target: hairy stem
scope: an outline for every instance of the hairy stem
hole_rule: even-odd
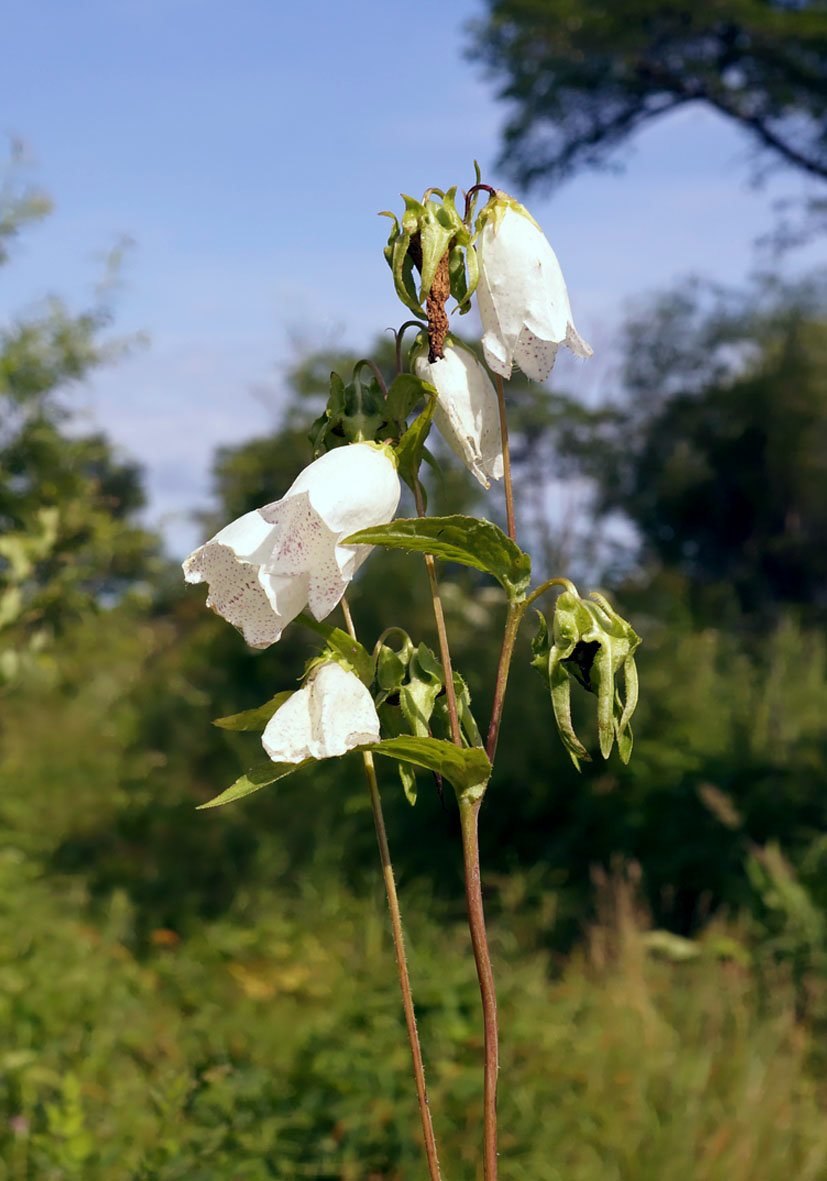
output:
[[[481,884],[478,832],[478,816],[482,800],[470,801],[462,799],[460,806],[467,912],[482,1002],[484,1026],[484,1151],[483,1156],[485,1181],[496,1181],[498,1173],[497,1144],[497,1087],[499,1066],[498,1057],[498,1026],[496,993],[485,924]]]
[[[404,943],[401,915],[372,752],[363,751],[362,755],[369,792],[389,910],[405,1020],[413,1065],[418,1104],[430,1177],[431,1181],[441,1181],[436,1142],[427,1094],[424,1067],[415,1014]],[[356,633],[348,603],[343,597],[341,601],[348,632],[355,641]]]
[[[486,743],[486,752],[492,765],[495,756],[511,660],[518,631],[524,612],[524,605],[515,606],[510,604],[508,611],[496,678],[494,699]]]
[[[524,604],[524,609],[532,604],[548,590],[556,585],[562,587],[567,591],[573,594],[577,595],[577,590],[574,584],[569,579],[560,577],[555,577],[545,581],[528,596]]]

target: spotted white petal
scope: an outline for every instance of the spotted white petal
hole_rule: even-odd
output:
[[[484,487],[490,487],[490,480],[503,478],[503,457],[497,396],[488,374],[471,351],[450,338],[446,342],[444,357],[429,363],[425,350],[414,357],[413,368],[415,375],[431,384],[437,389],[438,398],[434,411],[434,423],[457,456],[462,460]]]
[[[339,756],[360,745],[380,741],[380,724],[372,697],[358,677],[331,660],[318,666],[312,672],[303,688],[294,693],[273,715],[262,735],[262,744],[269,757],[276,762],[298,763],[308,758],[319,759]]]
[[[282,499],[243,515],[190,555],[183,564],[186,582],[210,584],[207,605],[242,631],[246,643],[261,649],[279,640],[285,626],[307,606],[316,619],[323,619],[337,605],[356,571],[373,547],[341,545],[341,539],[361,528],[388,523],[395,513],[401,491],[394,460],[385,448],[361,442],[333,450],[306,467]]]
[[[566,344],[577,356],[588,357],[594,352],[574,328],[568,294],[559,263],[547,239],[527,212],[509,198],[498,198],[498,204],[484,222],[478,245],[480,276],[477,291],[479,309],[483,327],[483,350],[488,366],[506,379],[510,377],[513,363],[517,363],[526,375],[535,380],[544,380],[553,366],[559,344]]]

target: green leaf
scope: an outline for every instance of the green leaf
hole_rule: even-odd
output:
[[[256,731],[263,730],[273,715],[292,695],[294,691],[288,690],[279,693],[261,706],[235,714],[215,719],[212,724],[220,728],[233,731]]]
[[[470,707],[471,699],[467,685],[463,678],[458,672],[454,671],[453,677],[460,724],[465,737],[471,747],[482,746],[482,739],[476,721]]]
[[[405,432],[395,450],[400,475],[413,490],[425,452],[425,445],[431,426],[432,418],[436,402],[436,390],[427,383],[421,382],[425,392],[431,394],[424,408]]]
[[[387,694],[395,691],[402,685],[405,675],[406,667],[404,662],[397,653],[386,644],[382,644],[379,649],[377,660],[376,679],[380,690]]]
[[[561,664],[557,664],[550,672],[550,690],[553,710],[559,734],[564,745],[569,754],[576,769],[580,771],[580,760],[591,761],[591,756],[576,735],[572,724],[570,700],[571,692],[571,683],[567,671]]]
[[[198,806],[197,810],[209,809],[229,803],[253,793],[289,775],[300,768],[317,761],[313,759],[308,759],[296,764],[276,763],[269,761],[256,766],[240,777],[227,789],[209,801]]]
[[[487,520],[458,515],[443,517],[433,517],[396,520],[385,526],[377,526],[362,530],[345,539],[345,544],[365,543],[432,554],[436,557],[466,565],[490,574],[504,587],[511,601],[518,602],[524,600],[530,579],[530,558],[495,525]]]
[[[393,380],[388,390],[387,398],[385,403],[388,416],[393,420],[403,423],[419,401],[429,393],[435,395],[434,388],[411,373],[402,373]]]
[[[398,761],[397,768],[404,792],[407,800],[413,807],[417,799],[417,785],[415,773],[411,765]]]
[[[428,736],[429,724],[437,697],[443,691],[444,683],[442,668],[434,655],[426,645],[421,643],[410,662],[409,669],[409,683],[402,686],[399,692],[399,704],[414,734],[423,737]]]
[[[473,801],[482,797],[491,774],[491,765],[483,748],[460,748],[450,742],[433,738],[401,736],[358,748],[370,750],[383,756],[439,773],[453,785],[458,798]]]
[[[550,642],[547,622],[544,615],[540,611],[535,610],[538,620],[538,630],[531,642],[532,659],[530,663],[531,667],[536,669],[548,686],[549,679],[549,666]]]
[[[343,630],[316,620],[306,613],[302,613],[296,617],[297,621],[324,638],[331,651],[344,658],[365,686],[370,687],[374,677],[374,661],[372,656],[362,645]]]

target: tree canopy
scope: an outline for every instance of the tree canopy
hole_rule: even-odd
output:
[[[505,129],[502,161],[523,185],[558,182],[583,167],[606,165],[643,126],[689,103],[701,103],[746,132],[764,162],[783,162],[819,180],[827,180],[827,6],[823,0],[712,0],[693,6],[670,0],[637,0],[620,3],[580,0],[489,0],[489,18],[472,26],[471,58],[486,63],[513,111]]]

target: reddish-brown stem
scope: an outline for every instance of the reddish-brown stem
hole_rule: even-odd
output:
[[[405,1020],[413,1065],[418,1104],[430,1177],[431,1181],[441,1181],[436,1142],[427,1095],[424,1067],[415,1014],[404,943],[401,915],[372,752],[363,751],[362,755],[369,792],[389,910]],[[341,602],[348,632],[355,641],[356,632],[347,602],[343,597]]]
[[[497,1138],[498,1029],[497,1004],[494,981],[485,923],[481,884],[478,833],[478,817],[482,799],[471,801],[464,799],[460,800],[460,810],[468,919],[482,1002],[484,1026],[484,1152],[483,1157],[485,1181],[496,1181],[498,1173]]]
[[[473,195],[479,191],[487,191],[492,196],[496,196],[496,191],[491,185],[480,183],[471,187],[465,194],[466,199],[464,216],[464,220],[467,222],[469,217]]]
[[[524,612],[523,605],[516,606],[509,604],[507,617],[496,677],[495,693],[486,744],[486,752],[492,765],[495,756],[502,713],[510,666],[517,634]]]

